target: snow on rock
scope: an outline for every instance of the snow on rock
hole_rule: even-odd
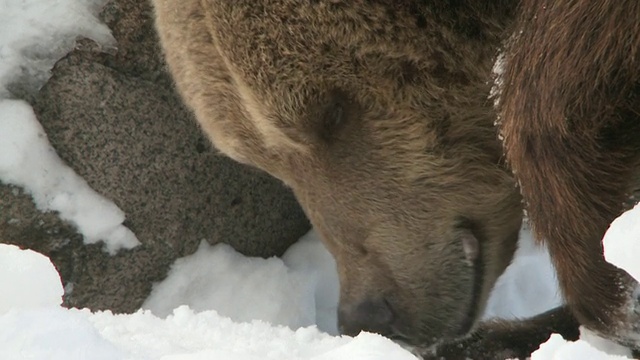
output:
[[[70,222],[83,234],[86,243],[104,241],[108,252],[114,253],[121,248],[130,248],[137,245],[138,241],[133,233],[122,225],[124,214],[117,206],[91,189],[85,181],[78,176],[58,158],[30,106],[23,101],[9,100],[11,85],[19,86],[22,91],[35,92],[49,77],[54,63],[72,49],[78,36],[89,37],[105,48],[114,48],[115,42],[110,31],[96,16],[106,0],[0,0],[0,181],[22,187],[32,196],[39,211],[58,211],[61,218]]]
[[[26,102],[15,100],[0,100],[0,181],[21,187],[32,196],[37,208],[42,211],[57,211],[62,219],[70,222],[83,234],[85,243],[95,243],[103,240],[107,250],[112,254],[121,248],[132,248],[139,244],[134,234],[122,224],[126,215],[113,203],[96,192],[80,177],[60,159],[49,143],[46,135],[31,108]]]
[[[8,86],[16,82],[31,92],[37,90],[48,79],[50,70],[56,61],[73,48],[76,38],[82,36],[92,39],[105,48],[115,47],[115,42],[108,28],[98,20],[96,16],[106,0],[0,0],[0,99],[9,96]]]
[[[640,280],[640,261],[637,260],[640,258],[640,203],[632,209],[624,213],[613,221],[605,235],[603,241],[605,259],[610,263],[626,271],[637,280]]]
[[[59,306],[62,302],[63,290],[58,273],[49,258],[30,250],[24,250],[12,245],[0,244],[0,287],[2,295],[0,297],[0,315],[14,309],[27,309],[45,306]],[[0,359],[6,359],[1,355]]]

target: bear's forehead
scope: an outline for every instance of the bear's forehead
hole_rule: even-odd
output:
[[[388,86],[399,78],[406,80],[421,75],[421,69],[433,68],[437,59],[428,55],[434,51],[433,41],[428,41],[428,31],[416,29],[414,20],[398,21],[397,14],[389,12],[389,7],[382,6],[352,7],[313,6],[308,2],[293,1],[290,7],[283,5],[279,7],[262,4],[245,5],[237,3],[216,13],[217,19],[212,20],[212,30],[220,51],[237,73],[251,83],[271,91],[296,92],[298,87],[319,89],[335,87],[345,88],[356,82],[359,87],[369,86],[373,89]]]
[[[349,6],[347,1],[334,9],[330,5],[333,1],[237,1],[217,2],[209,15],[208,30],[224,62],[246,99],[259,108],[260,116],[271,121],[293,127],[296,119],[313,118],[313,114],[323,112],[339,94],[378,117],[384,117],[390,114],[406,118],[420,117],[426,114],[440,118],[448,116],[443,108],[456,108],[458,97],[444,98],[454,86],[469,92],[468,85],[477,83],[482,62],[492,62],[493,51],[481,50],[487,47],[483,40],[473,44],[469,41],[451,51],[462,35],[449,25],[452,21],[427,13],[422,15],[428,26],[416,24],[415,14],[395,9],[393,2],[367,2],[367,6]]]

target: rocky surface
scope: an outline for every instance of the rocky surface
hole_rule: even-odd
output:
[[[118,41],[118,49],[102,49],[88,40],[80,40],[76,49],[56,64],[52,77],[40,91],[29,99],[59,156],[97,191],[113,201],[126,213],[126,224],[143,244],[132,250],[121,251],[115,256],[109,256],[100,245],[83,245],[82,236],[52,213],[42,213],[35,209],[30,197],[17,187],[0,185],[0,240],[30,248],[50,256],[62,276],[66,291],[65,305],[126,312],[135,311],[149,293],[153,282],[161,280],[174,259],[192,253],[202,239],[211,243],[226,242],[246,255],[267,257],[280,254],[309,229],[309,224],[291,193],[278,181],[261,172],[236,163],[217,153],[203,136],[191,114],[181,103],[164,68],[153,26],[151,6],[145,1],[117,0],[106,5],[101,15]]]

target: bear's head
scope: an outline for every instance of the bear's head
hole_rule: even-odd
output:
[[[190,10],[190,45],[167,44],[165,33],[165,48],[179,88],[217,149],[240,162],[263,169],[290,186],[337,263],[341,287],[339,317],[341,330],[350,335],[366,329],[415,344],[431,343],[436,339],[464,334],[475,324],[484,307],[491,288],[512,258],[521,221],[520,199],[509,171],[501,161],[501,147],[496,135],[488,82],[501,29],[496,10],[489,5],[468,12],[487,12],[486,22],[466,19],[443,10],[424,10],[381,2],[321,2],[279,1],[273,2],[219,1]]]

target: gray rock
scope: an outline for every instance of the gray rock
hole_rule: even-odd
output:
[[[81,236],[52,213],[42,213],[35,209],[30,197],[17,188],[0,185],[0,241],[34,249],[49,256],[60,272],[66,289],[65,305],[126,312],[135,311],[149,294],[152,282],[162,280],[174,259],[194,252],[202,239],[214,244],[224,241],[246,255],[267,257],[282,254],[286,248],[309,229],[309,224],[291,193],[278,181],[261,172],[236,163],[218,154],[200,132],[191,114],[182,104],[172,86],[160,57],[148,2],[122,0],[110,3],[102,13],[119,43],[117,53],[107,54],[89,41],[80,41],[76,50],[58,62],[49,81],[31,101],[42,124],[59,156],[98,192],[115,202],[126,214],[126,225],[136,234],[142,245],[110,257],[99,245],[83,245]]]

